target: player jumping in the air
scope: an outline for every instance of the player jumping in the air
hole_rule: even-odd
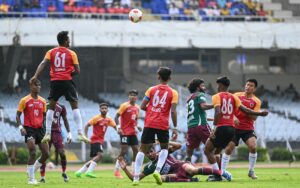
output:
[[[75,84],[72,80],[72,76],[80,73],[80,69],[78,59],[76,54],[73,50],[68,49],[70,42],[67,31],[62,31],[57,34],[57,39],[59,46],[48,51],[45,56],[43,60],[39,65],[34,76],[30,79],[30,83],[34,79],[38,78],[47,65],[50,65],[50,75],[51,79],[50,83],[49,104],[49,108],[46,115],[46,133],[42,141],[42,142],[46,142],[50,141],[51,137],[51,129],[55,107],[57,102],[61,96],[65,96],[66,100],[68,100],[70,104],[73,111],[73,116],[74,120],[78,127],[78,140],[85,142],[88,142],[88,140],[82,133],[82,120],[79,108],[78,107],[78,96]]]

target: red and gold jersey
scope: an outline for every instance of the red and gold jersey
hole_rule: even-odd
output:
[[[178,102],[178,95],[177,91],[176,91],[169,86],[164,84],[159,84],[148,89],[145,94],[145,99],[149,101],[148,105],[146,109],[145,123],[144,127],[159,129],[164,130],[168,130],[169,128],[170,109],[172,104],[177,104]]]
[[[123,135],[129,136],[130,135],[136,135],[135,127],[137,126],[137,119],[139,115],[139,106],[137,105],[131,105],[130,102],[126,102],[122,104],[121,105],[117,113],[121,116],[120,117],[121,122],[120,122],[122,133],[123,131]]]
[[[101,114],[94,116],[93,118],[88,121],[89,125],[93,126],[93,129],[91,139],[91,143],[99,143],[103,144],[104,142],[104,136],[108,127],[108,126],[115,127],[116,127],[116,125],[115,121],[111,118],[107,116],[104,119]]]
[[[67,48],[63,47],[57,47],[52,49],[47,52],[44,58],[45,59],[49,60],[51,64],[50,69],[50,73],[51,81],[56,80],[72,80],[72,78],[71,73],[75,70],[74,65],[75,64],[79,64],[77,56],[77,54],[73,51]]]
[[[47,109],[46,104],[46,100],[43,98],[39,96],[38,97],[37,99],[32,98],[30,94],[21,99],[18,106],[18,111],[24,114],[24,126],[27,126],[33,128],[41,128],[43,127],[44,113],[45,113]]]
[[[239,121],[239,125],[235,127],[237,128],[235,129],[246,130],[254,130],[254,121],[250,116],[239,110],[238,109],[235,113],[235,115],[238,119]],[[259,110],[260,112],[261,102],[256,96],[249,98],[248,99],[245,95],[245,92],[240,92],[233,94],[238,97],[243,105],[248,108],[258,112]]]
[[[217,122],[217,126],[234,126],[234,114],[237,109],[241,106],[241,102],[238,97],[228,92],[221,92],[212,96],[212,102],[214,106],[214,107],[219,106],[220,106],[220,118],[218,124]]]

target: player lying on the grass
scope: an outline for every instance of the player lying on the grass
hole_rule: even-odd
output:
[[[225,170],[222,175],[220,170],[215,170],[209,167],[195,167],[190,163],[185,161],[181,161],[174,159],[170,154],[166,160],[161,171],[161,182],[189,182],[198,181],[198,179],[192,176],[199,175],[217,175],[222,176],[229,181],[231,181],[231,174]],[[146,155],[151,161],[145,165],[143,171],[139,174],[140,180],[147,176],[151,174],[155,171],[158,160],[158,153],[156,153],[153,146]],[[125,159],[121,157],[119,159],[119,163],[121,167],[131,181],[133,181],[134,175],[127,169]],[[169,142],[169,154],[175,151],[176,150],[181,148],[181,144],[174,142]]]
[[[53,121],[51,131],[51,139],[49,143],[48,141],[50,151],[52,144],[53,144],[55,149],[58,153],[60,155],[62,172],[62,176],[65,182],[68,182],[69,179],[66,173],[66,170],[67,162],[64,147],[62,133],[61,125],[60,121],[62,117],[64,124],[64,125],[68,133],[67,140],[68,143],[71,143],[72,139],[72,136],[70,130],[69,123],[67,119],[67,112],[65,106],[58,103],[56,103],[56,108],[55,106]],[[41,177],[40,182],[45,183],[46,163],[46,162],[41,166],[40,171]],[[47,104],[47,108],[49,107]]]
[[[93,129],[92,135],[90,141],[91,145],[90,150],[90,154],[91,160],[86,163],[82,166],[82,168],[75,172],[76,177],[81,177],[81,176],[84,172],[86,177],[95,178],[97,177],[93,174],[93,171],[97,164],[102,158],[103,148],[104,138],[106,131],[109,126],[113,127],[116,131],[116,124],[115,122],[111,117],[107,116],[108,108],[108,104],[104,103],[99,104],[101,114],[95,116],[91,119],[85,127],[84,132],[87,137],[88,129],[92,125]]]

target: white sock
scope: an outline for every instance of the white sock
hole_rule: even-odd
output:
[[[225,153],[223,155],[222,153],[221,165],[221,169],[223,173],[225,170],[226,170],[230,160],[230,155],[228,155]]]
[[[91,161],[89,166],[87,170],[87,173],[93,172],[94,169],[97,165],[97,163],[93,161]]]
[[[254,170],[254,167],[256,163],[257,157],[257,153],[252,154],[254,153],[249,153],[249,170]]]
[[[51,134],[51,131],[53,119],[54,111],[50,109],[48,109],[46,115],[46,134]]]
[[[135,163],[136,162],[132,161],[131,167],[131,171],[133,172],[134,175],[134,171]]]
[[[217,162],[211,165],[212,167],[212,169],[219,170],[219,167]]]
[[[198,158],[194,155],[192,155],[191,159],[191,163],[194,164],[196,163],[197,159]]]
[[[27,165],[27,169],[28,179],[30,181],[35,180],[35,176],[34,171],[35,173],[34,165]]]
[[[138,152],[136,156],[135,164],[134,169],[134,180],[138,181],[139,179],[140,171],[143,164],[144,158],[144,153],[142,152]]]
[[[78,133],[82,133],[82,118],[80,112],[80,110],[78,109],[74,109],[73,112],[73,118],[78,127]]]
[[[115,171],[119,171],[120,169],[119,160],[117,160],[115,166]]]
[[[88,167],[87,168],[86,164],[84,164],[81,169],[77,170],[79,171],[77,172],[84,173],[87,171]]]
[[[160,173],[160,172],[162,168],[165,163],[166,160],[168,156],[168,150],[166,149],[162,149],[159,154],[158,159],[157,165],[155,171],[159,173]]]
[[[39,168],[40,170],[40,168],[42,165],[43,164],[39,162],[38,159],[37,159],[34,164],[34,172],[36,172]]]

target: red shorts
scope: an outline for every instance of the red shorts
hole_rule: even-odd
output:
[[[58,150],[64,149],[63,138],[61,133],[60,132],[56,132],[54,131],[52,132],[51,133],[51,139],[49,143],[49,148],[51,148],[52,143],[57,151]]]
[[[210,135],[211,131],[209,125],[198,125],[200,126],[190,128],[188,129],[187,140],[187,147],[193,149],[198,148],[201,142],[204,144],[205,144]]]
[[[183,167],[188,164],[190,163],[185,162],[184,161],[178,169],[177,174],[176,172],[176,177],[180,179],[191,179],[193,176],[189,174],[185,171]]]

